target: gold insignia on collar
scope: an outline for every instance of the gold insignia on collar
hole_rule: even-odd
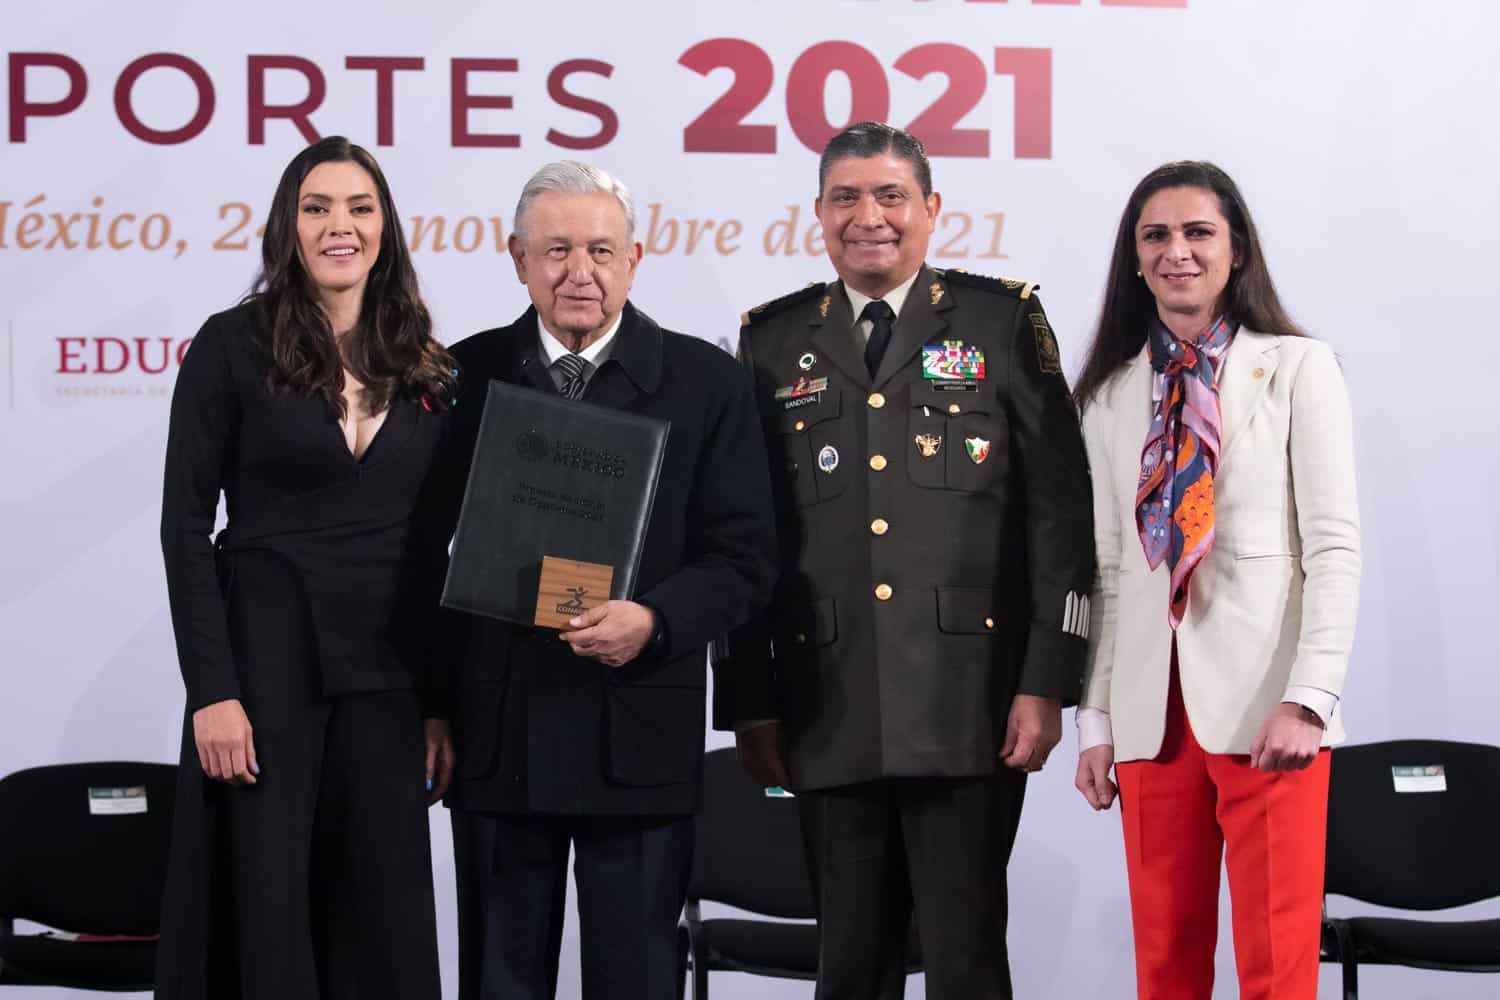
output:
[[[831,295],[825,295],[819,306],[819,313],[821,318],[826,318],[831,304]]]
[[[940,282],[934,281],[930,287],[931,301],[931,305],[937,306],[944,294],[944,288]]]

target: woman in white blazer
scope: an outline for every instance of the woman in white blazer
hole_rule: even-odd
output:
[[[1247,206],[1231,178],[1208,162],[1176,162],[1151,171],[1133,191],[1119,224],[1099,327],[1076,388],[1093,480],[1098,571],[1090,612],[1090,660],[1078,720],[1081,749],[1075,784],[1093,808],[1106,810],[1118,793],[1122,806],[1140,998],[1207,1000],[1211,995],[1221,859],[1228,861],[1240,997],[1315,1000],[1330,746],[1344,738],[1339,703],[1357,612],[1360,553],[1351,414],[1339,366],[1329,346],[1308,337],[1289,319],[1275,292]]]

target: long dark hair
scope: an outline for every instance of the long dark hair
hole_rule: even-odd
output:
[[[1208,161],[1175,161],[1152,170],[1137,185],[1128,200],[1117,230],[1100,318],[1082,370],[1075,385],[1074,398],[1081,407],[1094,398],[1116,372],[1144,348],[1150,319],[1157,314],[1154,297],[1137,272],[1140,267],[1135,248],[1135,230],[1143,207],[1152,195],[1163,189],[1181,187],[1201,188],[1213,193],[1230,228],[1232,246],[1238,263],[1232,270],[1225,292],[1225,318],[1242,328],[1288,336],[1307,336],[1283,308],[1267,268],[1254,222],[1241,192],[1226,172]]]
[[[428,406],[446,407],[451,401],[455,382],[452,359],[432,335],[432,319],[419,294],[418,282],[386,178],[369,151],[341,136],[328,136],[302,150],[285,168],[274,194],[262,244],[262,267],[246,300],[256,303],[274,363],[268,378],[273,389],[290,390],[324,399],[342,419],[345,415],[344,369],[363,385],[363,401],[371,414],[385,409],[398,392],[420,399]],[[357,326],[338,340],[318,300],[299,253],[297,226],[299,193],[304,180],[315,167],[326,162],[352,162],[365,170],[374,182],[382,213],[382,230],[377,258],[367,277]]]

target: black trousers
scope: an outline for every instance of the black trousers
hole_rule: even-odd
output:
[[[218,914],[233,941],[210,972],[210,996],[262,1000],[436,1000],[441,998],[424,775],[422,722],[417,698],[412,691],[390,691],[325,698],[310,698],[297,681],[280,690],[262,681],[259,689],[246,692],[245,706],[251,721],[260,769],[257,785],[240,788],[218,785],[209,790],[223,818],[230,899],[216,893]]]
[[[1006,872],[1024,796],[1025,775],[1004,767],[994,777],[970,779],[892,779],[833,789],[799,792],[799,812],[821,930],[818,1000],[881,1000],[903,996],[908,933],[914,918],[926,973],[926,995],[936,1000],[1009,1000],[1012,996],[1006,944],[1007,910]]]
[[[679,1000],[677,926],[686,893],[692,854],[692,817],[604,817],[545,814],[486,815],[455,810],[453,817],[460,918],[460,1000],[550,1000],[555,996],[565,908],[568,855],[572,848],[579,920],[582,997],[589,1000]]]

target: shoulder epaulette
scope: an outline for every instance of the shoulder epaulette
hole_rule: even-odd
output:
[[[958,268],[952,268],[941,272],[942,276],[951,282],[963,286],[974,287],[1009,295],[1024,301],[1040,286],[1034,282],[1026,282],[1018,279],[977,274]]]
[[[751,325],[782,311],[786,308],[814,297],[822,292],[826,286],[820,282],[811,282],[807,286],[777,298],[753,307],[741,316],[741,325]]]

